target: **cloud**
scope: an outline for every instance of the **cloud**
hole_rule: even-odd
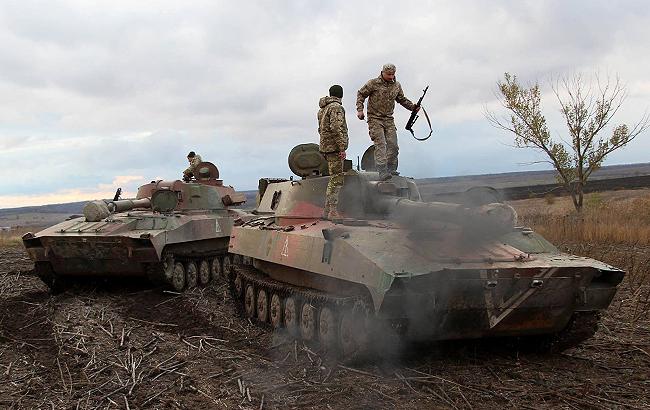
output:
[[[317,4],[289,1],[268,4],[202,1],[194,2],[89,2],[60,0],[48,2],[6,2],[0,5],[0,161],[1,195],[43,195],[111,183],[116,175],[162,175],[165,179],[176,178],[185,166],[185,154],[192,149],[217,163],[225,180],[241,189],[255,189],[259,177],[290,175],[285,157],[294,144],[317,141],[316,122],[317,101],[333,83],[343,84],[351,138],[350,157],[355,158],[370,144],[365,124],[354,117],[356,90],[388,61],[395,63],[406,95],[415,100],[426,84],[431,86],[425,102],[437,132],[428,143],[415,143],[403,130],[408,112],[397,106],[396,116],[402,151],[401,172],[419,177],[472,173],[520,170],[522,151],[504,148],[511,137],[494,131],[483,117],[483,106],[493,104],[495,84],[505,71],[516,73],[523,80],[548,79],[551,75],[605,69],[619,74],[629,87],[630,97],[621,114],[622,120],[634,119],[647,108],[649,98],[646,44],[650,34],[650,11],[644,1],[496,1],[488,3],[470,0],[409,2],[397,7],[394,3],[370,1]],[[611,158],[618,161],[637,160],[650,144],[641,138],[633,152]],[[481,147],[479,153],[453,143],[472,133],[466,142]],[[550,114],[558,109],[552,103],[546,109]],[[561,131],[562,122],[551,125]]]
[[[51,192],[36,194],[6,195],[0,195],[0,208],[9,208],[27,206],[37,204],[51,204],[73,202],[86,200],[105,199],[112,199],[118,186],[122,188],[122,198],[132,198],[136,196],[138,186],[149,181],[141,176],[116,176],[112,182],[107,184],[99,184],[96,186],[83,189],[64,189]]]

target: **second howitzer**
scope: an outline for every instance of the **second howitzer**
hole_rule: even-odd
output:
[[[203,285],[220,276],[224,267],[228,269],[230,261],[227,251],[232,225],[237,218],[246,218],[246,213],[230,206],[243,203],[246,197],[221,181],[216,166],[208,162],[198,164],[197,178],[188,183],[180,181],[154,181],[139,188],[135,199],[117,199],[92,201],[84,206],[83,217],[76,217],[34,234],[28,232],[22,239],[29,256],[35,261],[35,270],[39,277],[54,290],[61,289],[65,283],[77,278],[90,276],[107,278],[120,277],[146,277],[155,282],[162,282],[179,291],[199,285]]]

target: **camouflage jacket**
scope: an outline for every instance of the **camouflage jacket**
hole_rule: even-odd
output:
[[[341,98],[328,96],[323,97],[319,100],[318,123],[318,129],[320,136],[320,145],[319,150],[324,153],[343,152],[347,150],[348,146],[348,131],[345,116],[345,111],[341,103]]]
[[[196,168],[202,161],[201,156],[199,155],[195,155],[192,159],[188,168],[183,171],[183,175],[188,175],[192,174],[193,175]]]
[[[415,104],[405,97],[400,83],[396,80],[393,82],[387,82],[381,76],[371,79],[362,87],[358,91],[356,104],[358,112],[363,111],[365,98],[368,98],[367,116],[369,120],[374,118],[377,119],[392,119],[395,105],[395,101],[410,111],[415,108]]]

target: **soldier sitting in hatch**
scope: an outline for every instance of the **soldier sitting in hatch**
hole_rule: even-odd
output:
[[[329,96],[321,98],[319,102],[318,121],[318,129],[320,136],[320,143],[319,150],[325,157],[328,163],[328,167],[330,178],[326,192],[326,198],[324,210],[324,218],[331,220],[341,218],[337,211],[339,193],[344,183],[343,164],[348,146],[348,131],[345,116],[345,111],[342,105],[343,90],[340,85],[333,85],[329,90]]]
[[[186,182],[190,181],[190,180],[194,174],[197,167],[202,161],[201,157],[193,151],[190,151],[187,157],[189,164],[188,168],[183,171],[183,180]]]

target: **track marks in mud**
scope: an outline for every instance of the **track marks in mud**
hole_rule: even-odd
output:
[[[645,317],[636,318],[628,301],[633,295],[621,294],[604,319],[603,328],[589,341],[563,355],[548,356],[528,355],[486,344],[406,345],[394,356],[379,355],[374,362],[343,364],[329,361],[318,352],[281,334],[261,329],[235,313],[224,284],[179,295],[127,283],[122,286],[78,286],[52,297],[36,278],[16,273],[30,268],[6,255],[0,248],[0,290],[6,279],[10,292],[0,294],[0,330],[12,338],[0,340],[0,407],[39,408],[125,408],[127,404],[132,408],[324,408],[402,408],[589,407],[598,408],[650,406],[646,393],[650,364],[650,328]]]
[[[48,320],[48,311],[51,307],[49,301],[50,297],[48,293],[44,291],[34,290],[33,291],[6,299],[0,299],[0,340],[4,339],[18,343],[23,343],[27,346],[36,349],[42,348],[52,345],[53,340],[51,331],[52,327]]]

